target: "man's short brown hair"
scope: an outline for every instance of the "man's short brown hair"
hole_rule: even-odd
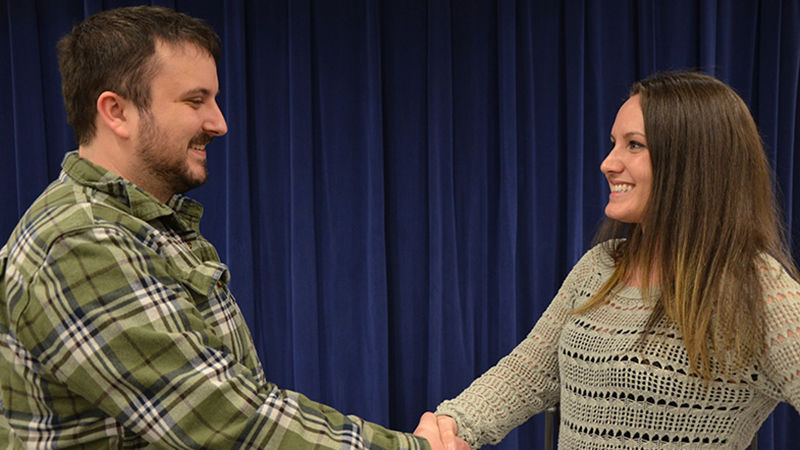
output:
[[[150,84],[158,68],[153,58],[157,42],[172,44],[190,44],[205,50],[218,61],[220,54],[219,36],[203,21],[164,7],[148,6],[137,6],[109,10],[92,15],[76,26],[58,42],[58,59],[62,80],[62,89],[68,121],[72,127],[79,145],[88,144],[96,134],[96,101],[103,91],[112,91],[132,101],[139,110],[148,110],[150,102]]]

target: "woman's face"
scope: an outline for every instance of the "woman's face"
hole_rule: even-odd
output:
[[[652,166],[645,133],[643,117],[639,94],[629,98],[620,108],[611,131],[612,149],[600,166],[609,183],[611,190],[605,212],[608,217],[626,223],[641,223],[652,187]]]

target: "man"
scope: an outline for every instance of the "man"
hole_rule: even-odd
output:
[[[215,64],[219,54],[218,35],[200,21],[161,7],[132,7],[101,12],[79,24],[59,42],[59,63],[68,118],[80,148],[65,157],[61,174],[30,207],[0,252],[0,438],[9,447],[42,447],[287,448],[429,448],[428,440],[408,434],[395,432],[316,403],[295,392],[281,390],[266,380],[247,327],[227,286],[229,275],[212,245],[197,230],[203,207],[181,194],[207,180],[205,145],[228,130],[215,98],[219,90]],[[415,432],[441,447],[435,417],[427,413]]]

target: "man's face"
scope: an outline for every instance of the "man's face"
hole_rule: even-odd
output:
[[[151,101],[149,109],[140,113],[136,149],[140,172],[137,184],[161,200],[166,202],[173,194],[185,192],[204,183],[208,177],[206,152],[205,147],[213,137],[224,135],[227,131],[226,122],[215,100],[218,89],[216,65],[212,56],[202,49],[189,44],[173,45],[158,43],[154,57],[157,67],[157,73],[152,81],[150,93]]]

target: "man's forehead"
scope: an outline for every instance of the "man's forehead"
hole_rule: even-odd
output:
[[[218,93],[217,69],[215,60],[211,54],[203,48],[191,43],[174,44],[170,43],[159,43],[156,48],[156,52],[153,58],[153,68],[154,72],[151,87],[152,92],[157,96],[159,92],[171,98],[195,95],[200,95],[206,97],[215,97]]]
[[[190,41],[179,41],[175,42],[156,39],[155,42],[155,56],[159,56],[163,57],[168,56],[174,56],[207,57],[213,59],[214,58],[210,51],[199,45]]]

